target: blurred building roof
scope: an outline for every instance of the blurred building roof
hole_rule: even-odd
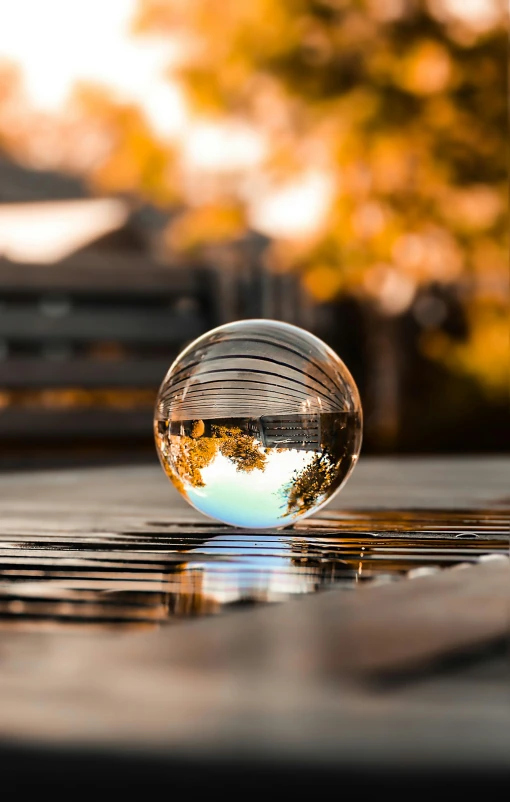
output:
[[[55,171],[28,168],[0,154],[0,256],[14,262],[41,263],[57,262],[75,252],[93,247],[102,251],[128,252],[151,252],[168,221],[169,213],[144,204],[134,210],[131,199],[108,197],[104,198],[93,197],[88,187],[81,179]]]
[[[112,231],[119,229],[126,221],[129,215],[129,208],[124,202],[111,198],[97,199],[88,198],[80,200],[57,200],[23,203],[5,203],[0,205],[0,256],[15,262],[48,263],[58,261]]]
[[[61,200],[82,199],[91,196],[84,182],[78,178],[60,172],[35,169],[23,166],[18,163],[0,155],[0,204],[7,203],[23,203],[47,200]]]

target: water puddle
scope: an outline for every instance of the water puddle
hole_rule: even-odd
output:
[[[469,564],[494,554],[509,555],[509,515],[501,511],[442,512],[438,511],[333,513],[326,512],[283,530],[249,532],[212,524],[187,525],[155,520],[131,531],[35,533],[12,532],[0,541],[0,628],[41,631],[68,628],[153,628],[191,616],[214,614],[237,607],[282,601],[337,586],[351,592],[368,583],[395,581],[422,573]]]

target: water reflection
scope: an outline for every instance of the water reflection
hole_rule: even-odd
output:
[[[274,535],[252,536],[230,534],[211,539],[196,551],[198,561],[201,555],[211,555],[215,557],[214,562],[196,563],[194,569],[201,570],[201,588],[204,595],[223,604],[229,603],[282,601],[292,595],[314,592],[323,584],[327,573],[320,558],[309,558],[303,555],[301,542],[289,536]],[[338,560],[338,566],[343,568],[348,564]]]
[[[502,513],[485,516],[410,512],[403,514],[330,514],[307,521],[307,525],[278,531],[248,533],[223,527],[163,524],[135,532],[77,533],[70,535],[13,535],[0,544],[0,627],[41,630],[79,627],[148,628],[191,616],[215,614],[233,605],[277,602],[332,586],[353,590],[361,583],[397,579],[416,567],[442,568],[479,559],[480,555],[508,551],[508,521]]]

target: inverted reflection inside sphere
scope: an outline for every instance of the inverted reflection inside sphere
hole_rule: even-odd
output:
[[[165,472],[178,490],[195,508],[206,515],[231,525],[248,528],[282,527],[307,516],[325,504],[347,479],[357,459],[361,444],[361,407],[356,386],[348,370],[338,356],[320,340],[300,328],[275,321],[247,320],[228,324],[211,331],[191,344],[172,365],[159,389],[155,418],[155,434],[158,453]]]

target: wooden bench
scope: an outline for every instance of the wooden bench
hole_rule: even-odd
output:
[[[248,243],[236,264],[222,264],[222,256],[212,254],[208,264],[173,266],[158,263],[143,253],[109,252],[91,247],[56,264],[22,264],[0,259],[0,438],[4,448],[18,444],[44,444],[89,442],[149,440],[155,393],[173,359],[185,345],[205,331],[230,320],[248,317],[274,317],[306,325],[298,283],[293,276],[273,276],[260,266],[260,253],[267,241],[256,238]]]
[[[193,270],[170,268],[154,264],[143,256],[105,255],[91,253],[72,257],[56,265],[16,264],[0,260],[0,384],[4,405],[0,415],[0,433],[3,440],[105,436],[122,436],[146,432],[150,408],[140,409],[135,397],[131,406],[128,392],[145,390],[154,393],[172,360],[184,345],[218,322],[212,302],[214,277],[198,267]],[[119,397],[125,391],[127,408],[121,403],[110,408],[102,404],[54,406],[51,402],[62,390],[89,392],[109,390]],[[53,390],[52,400],[43,394]]]

